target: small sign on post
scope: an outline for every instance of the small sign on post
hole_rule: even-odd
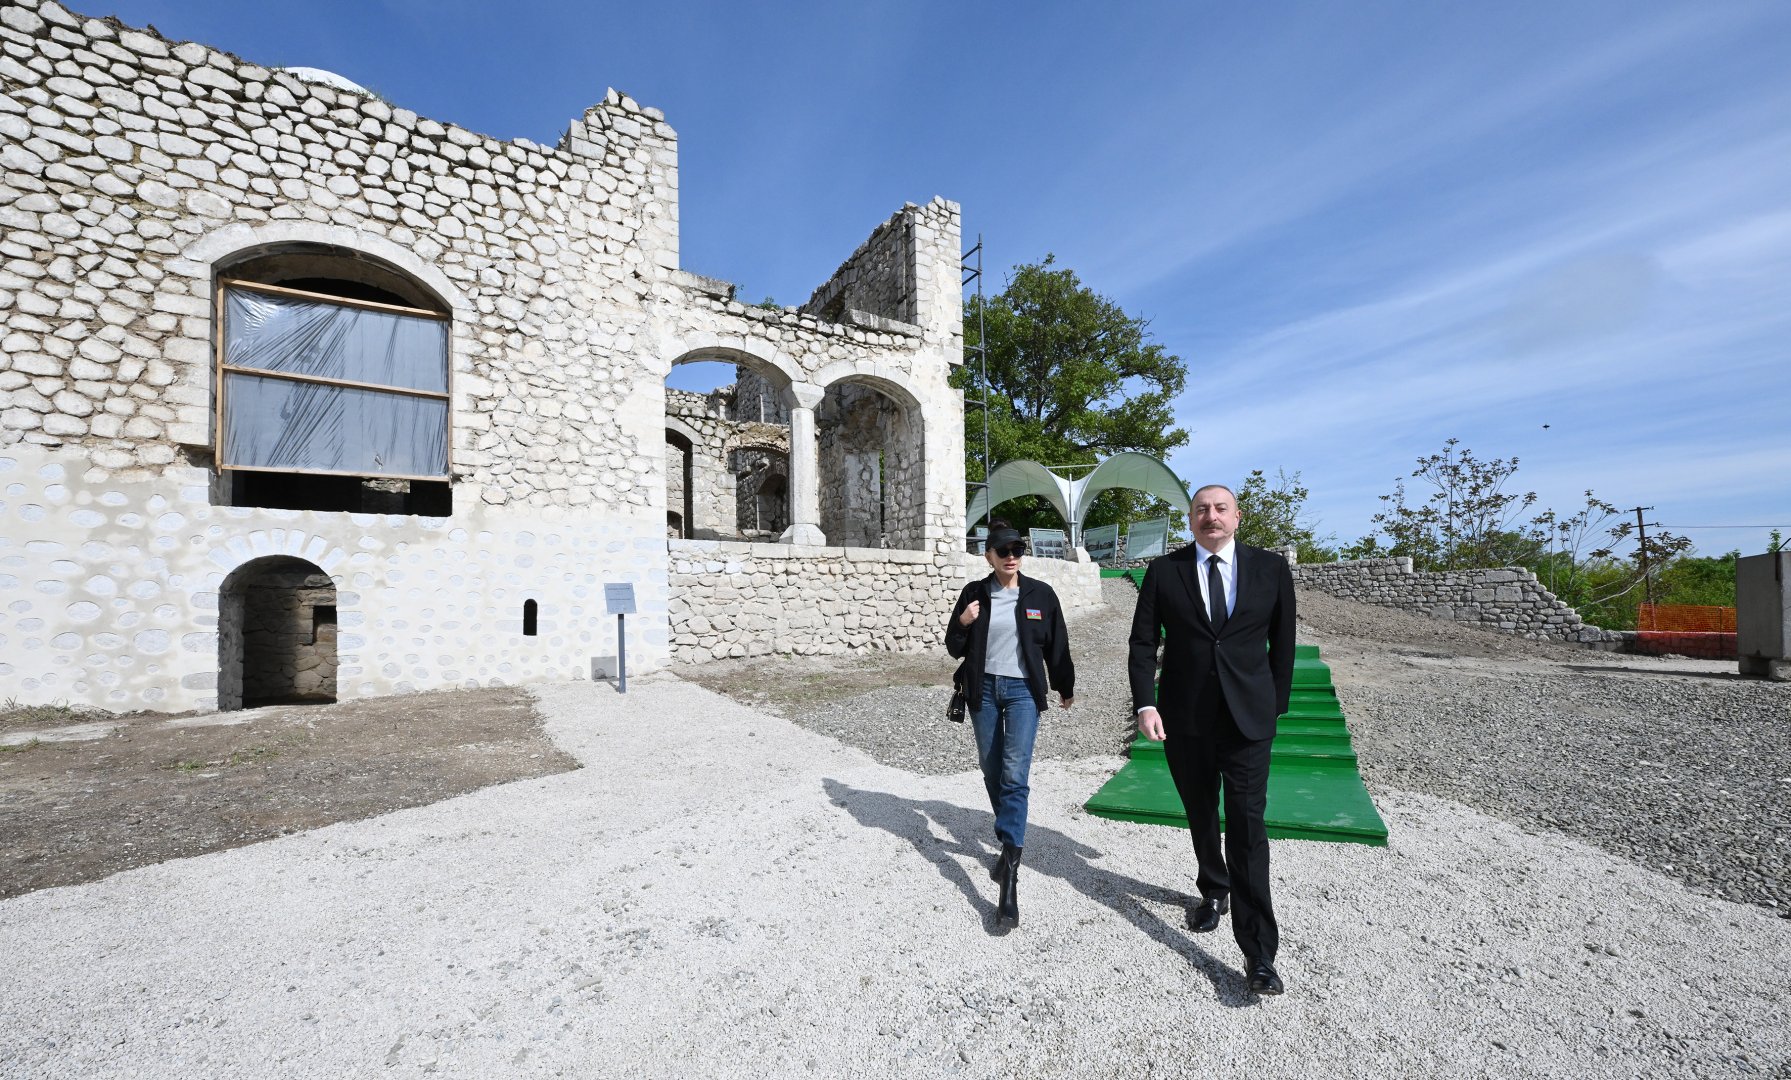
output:
[[[617,689],[619,693],[626,693],[625,630],[625,615],[636,613],[633,583],[605,583],[604,592],[608,612],[617,616],[618,622],[617,651]]]

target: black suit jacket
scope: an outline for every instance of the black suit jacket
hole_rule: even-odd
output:
[[[1058,598],[1049,584],[1020,575],[1015,618],[1028,687],[1041,713],[1047,708],[1047,688],[1054,688],[1064,697],[1074,697],[1075,671],[1070,655],[1066,624]],[[982,685],[995,577],[993,573],[984,578],[967,584],[960,592],[948,622],[945,644],[951,657],[964,659],[953,680],[964,687],[972,710],[978,707],[982,699]],[[977,619],[967,628],[958,618],[972,600],[982,602]],[[1040,619],[1028,619],[1027,609],[1039,611]]]
[[[1170,726],[1191,721],[1199,692],[1214,672],[1240,732],[1253,740],[1273,737],[1278,717],[1287,711],[1291,691],[1295,637],[1295,600],[1292,573],[1285,559],[1272,551],[1236,544],[1237,605],[1218,633],[1214,632],[1198,583],[1197,547],[1193,544],[1150,563],[1141,586],[1130,637],[1128,671],[1135,710],[1156,705]],[[1157,677],[1158,641],[1163,643],[1160,684]]]

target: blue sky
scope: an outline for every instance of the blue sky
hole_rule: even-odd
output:
[[[253,5],[231,0],[94,0],[79,9],[227,49],[261,64],[327,67],[419,113],[496,136],[549,143],[611,85],[664,112],[680,134],[683,266],[739,283],[742,298],[798,303],[895,207],[941,194],[964,205],[967,245],[982,232],[995,288],[1009,266],[1050,253],[1135,314],[1191,369],[1178,414],[1193,438],[1169,463],[1187,480],[1238,480],[1251,468],[1300,470],[1322,529],[1349,540],[1370,531],[1378,495],[1451,436],[1484,457],[1519,457],[1516,485],[1566,512],[1588,487],[1619,506],[1654,505],[1650,520],[1688,528],[1701,553],[1764,550],[1767,525],[1791,525],[1791,67],[1791,6],[1780,3],[1428,3],[632,4],[402,0]]]

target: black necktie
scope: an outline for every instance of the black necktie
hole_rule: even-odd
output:
[[[1216,632],[1223,626],[1227,617],[1225,588],[1220,569],[1221,559],[1214,554],[1208,558],[1208,572],[1209,616],[1212,627]]]

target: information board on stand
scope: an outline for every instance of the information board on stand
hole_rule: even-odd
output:
[[[1150,521],[1134,523],[1128,528],[1126,547],[1128,562],[1157,557],[1166,553],[1169,519],[1163,518]]]
[[[1116,524],[1088,529],[1083,534],[1083,547],[1092,561],[1099,563],[1112,561],[1117,555],[1119,540],[1119,526]]]
[[[1035,558],[1046,558],[1063,559],[1067,558],[1067,535],[1064,530],[1032,529],[1028,534],[1030,555]]]

